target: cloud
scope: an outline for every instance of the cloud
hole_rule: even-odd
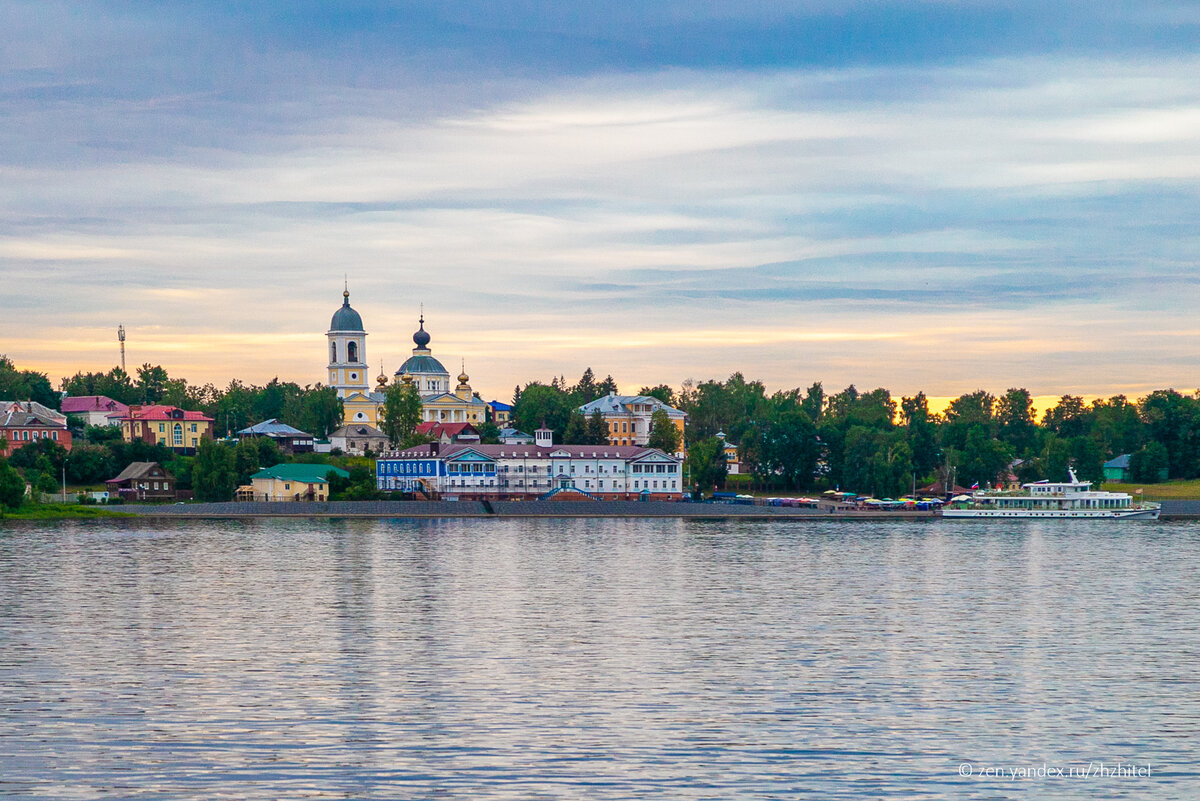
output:
[[[127,80],[108,66],[88,80],[81,69],[130,41],[135,17],[118,15],[90,34],[53,4],[44,19],[65,26],[59,42],[30,29],[39,44],[9,54],[5,74],[19,76],[0,103],[11,124],[0,135],[0,269],[20,290],[0,298],[0,334],[17,362],[62,374],[112,365],[111,328],[125,323],[140,361],[162,361],[172,373],[203,380],[291,378],[307,384],[324,376],[324,330],[348,273],[354,302],[371,330],[367,354],[392,370],[406,354],[418,304],[425,303],[439,356],[466,356],[475,386],[506,393],[514,383],[593,367],[631,385],[723,376],[737,369],[781,387],[821,380],[953,393],[983,383],[1095,388],[1179,382],[1200,354],[1186,335],[1198,292],[1195,178],[1200,170],[1200,99],[1195,56],[1018,55],[970,60],[801,65],[791,63],[575,70],[504,79],[487,70],[475,88],[459,72],[437,80],[384,58],[350,59],[370,75],[358,82],[320,68],[362,29],[352,20],[329,31],[270,30],[264,17],[250,19],[247,86],[235,89],[233,72],[204,77],[197,47],[155,68],[184,70],[184,80]],[[135,61],[162,52],[164,21],[135,52]],[[734,26],[743,31],[781,12],[754,6]],[[719,3],[701,10],[704,20],[725,20],[734,7]],[[337,40],[330,55],[304,44],[306,35]],[[467,24],[430,5],[431,25]],[[796,14],[827,15],[829,6],[814,3]],[[990,4],[988,13],[1012,13],[1020,4]],[[679,5],[653,11],[669,24]],[[549,32],[571,20],[561,15],[545,22]]]

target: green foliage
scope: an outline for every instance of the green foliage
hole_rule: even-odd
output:
[[[1028,391],[1022,388],[1011,388],[995,403],[995,417],[997,425],[997,437],[1010,446],[1015,454],[1022,457],[1027,457],[1032,454],[1037,445],[1038,431],[1034,413],[1032,397]]]
[[[79,372],[70,378],[64,378],[61,383],[61,389],[69,396],[79,396],[100,395],[125,404],[141,403],[142,396],[141,391],[133,383],[130,377],[119,367],[115,367],[106,373],[87,373]]]
[[[414,430],[421,421],[422,408],[420,396],[415,385],[411,381],[391,384],[386,390],[382,426],[382,432],[388,436],[389,442],[393,445],[406,441],[414,434]]]
[[[11,510],[17,509],[23,501],[25,492],[25,481],[15,468],[10,466],[7,459],[0,457],[0,507]]]
[[[192,481],[195,499],[203,501],[227,501],[232,499],[237,486],[238,474],[234,449],[205,437],[201,440],[192,470]]]
[[[660,384],[653,387],[644,386],[639,389],[638,393],[640,396],[653,397],[661,401],[667,405],[676,408],[676,402],[675,394],[671,387],[665,384]]]
[[[137,388],[140,394],[140,401],[145,404],[157,404],[162,401],[169,377],[167,372],[162,366],[145,363],[137,370]]]
[[[796,410],[787,411],[757,427],[747,439],[743,440],[740,456],[742,460],[750,465],[756,478],[765,483],[779,481],[788,489],[801,489],[812,485],[821,451],[817,436],[816,428],[806,414],[797,406]]]
[[[531,434],[544,424],[554,431],[556,441],[565,443],[564,436],[575,409],[568,394],[554,385],[546,385],[534,382],[523,387],[517,402],[514,406],[512,416],[516,428]]]
[[[235,487],[249,483],[250,476],[260,470],[259,451],[258,445],[259,439],[247,437],[239,441],[234,448],[234,469],[237,476]]]
[[[937,426],[929,410],[926,395],[922,392],[915,396],[901,398],[900,424],[904,426],[912,456],[912,471],[921,479],[932,477],[941,461],[941,450],[938,440]]]
[[[904,430],[892,430],[855,426],[847,432],[845,443],[846,465],[843,484],[857,492],[867,492],[877,497],[897,497],[909,490],[913,476],[913,454],[906,439]]]
[[[48,438],[40,438],[35,442],[31,442],[16,450],[10,455],[9,460],[12,466],[20,468],[34,468],[58,475],[67,457],[67,450],[57,442]]]
[[[88,442],[96,444],[105,444],[122,440],[121,426],[105,425],[101,426],[86,426],[83,433],[84,439]]]
[[[562,444],[575,445],[587,444],[585,441],[587,435],[585,418],[581,414],[574,412],[569,415],[568,423],[561,439]]]
[[[67,477],[69,482],[75,484],[96,484],[107,480],[116,476],[120,472],[113,469],[113,457],[110,449],[102,446],[84,444],[75,446],[70,453],[67,463]]]
[[[723,443],[714,436],[702,439],[692,444],[688,450],[686,461],[686,465],[692,486],[701,494],[710,493],[714,487],[723,488],[727,471]]]
[[[500,427],[490,419],[476,425],[477,430],[480,432],[481,444],[499,444]]]
[[[969,486],[977,481],[981,486],[996,485],[1007,471],[1007,467],[1013,459],[1011,448],[991,435],[989,423],[980,422],[969,425],[963,448],[959,454],[958,471],[958,483]]]
[[[58,409],[60,405],[60,396],[54,390],[45,374],[27,370],[17,370],[13,362],[4,355],[0,355],[0,400],[24,400],[33,401],[53,409]]]
[[[1169,469],[1169,454],[1166,447],[1161,443],[1153,441],[1130,455],[1130,479],[1137,483],[1156,483],[1166,480]]]
[[[350,477],[343,477],[332,471],[328,475],[330,493],[329,497],[331,501],[352,500],[372,500],[385,498],[386,494],[376,490],[375,476],[373,470],[365,464],[353,464],[346,469]]]
[[[679,429],[664,409],[658,408],[651,414],[651,428],[646,445],[651,448],[656,448],[668,454],[674,454],[681,450]]]

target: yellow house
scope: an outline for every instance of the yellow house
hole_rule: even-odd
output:
[[[651,396],[623,396],[611,393],[578,408],[578,412],[589,418],[594,412],[599,411],[609,428],[609,442],[614,445],[646,445],[650,434],[652,414],[659,409],[664,410],[671,421],[678,429],[681,452],[675,455],[682,456],[682,447],[686,414]]]
[[[141,441],[165,446],[182,453],[191,453],[198,447],[201,439],[211,438],[213,419],[200,412],[183,410],[173,406],[156,405],[136,406],[129,406],[128,413],[119,419],[123,437],[126,442]]]
[[[327,501],[329,496],[328,475],[331,472],[348,479],[349,473],[339,468],[317,464],[280,464],[251,475],[251,486],[239,488],[238,499],[270,502],[291,501]]]

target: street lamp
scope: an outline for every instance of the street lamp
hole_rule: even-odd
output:
[[[63,504],[66,504],[66,466],[68,459],[64,458],[62,466],[62,500]]]

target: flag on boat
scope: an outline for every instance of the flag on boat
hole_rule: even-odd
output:
[[[976,490],[980,489],[980,484],[976,481],[971,487],[972,490]]]

